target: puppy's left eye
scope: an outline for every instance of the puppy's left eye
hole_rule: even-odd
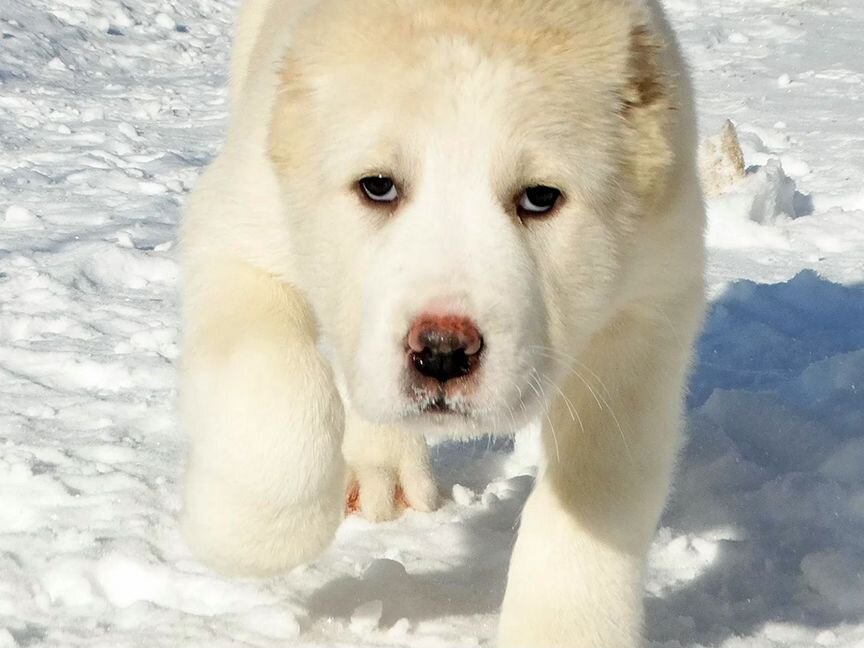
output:
[[[521,217],[541,215],[550,212],[556,205],[561,197],[561,191],[555,188],[543,185],[537,185],[525,189],[518,200],[518,210]]]
[[[399,194],[393,179],[389,177],[381,175],[364,177],[359,181],[359,185],[363,193],[369,200],[379,203],[390,203],[394,202],[398,199]]]

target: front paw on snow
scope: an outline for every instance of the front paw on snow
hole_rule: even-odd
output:
[[[438,504],[438,491],[434,478],[425,471],[406,471],[377,466],[354,467],[346,498],[346,514],[358,514],[371,522],[382,522],[392,520],[398,517],[408,508],[423,512],[429,512],[435,510]]]

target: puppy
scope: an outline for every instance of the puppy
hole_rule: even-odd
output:
[[[183,526],[188,543],[203,560],[226,573],[270,575],[311,559],[329,543],[342,516],[349,482],[353,481],[352,502],[373,520],[397,514],[396,494],[416,509],[431,510],[437,501],[422,435],[471,436],[512,431],[541,416],[546,459],[522,516],[501,613],[499,647],[632,648],[640,643],[644,561],[666,498],[680,442],[683,388],[703,310],[703,206],[696,171],[696,128],[689,82],[672,34],[652,0],[245,0],[239,19],[231,76],[232,116],[226,144],[191,196],[182,226],[185,322],[181,373],[181,422],[190,439]]]

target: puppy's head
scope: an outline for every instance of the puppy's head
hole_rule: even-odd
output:
[[[618,4],[589,2],[578,11],[572,2],[388,2],[372,0],[363,3],[331,1],[303,20],[283,64],[270,135],[270,152],[282,187],[301,288],[308,294],[336,357],[354,408],[371,421],[411,420],[462,434],[521,426],[556,389],[560,369],[572,365],[581,347],[613,315],[641,209],[661,190],[671,158],[666,138],[667,97],[648,32]]]

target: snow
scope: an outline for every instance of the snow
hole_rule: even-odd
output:
[[[410,512],[394,523],[373,525],[355,517],[345,521],[334,544],[318,561],[270,581],[220,578],[193,561],[175,529],[184,444],[172,411],[178,323],[174,239],[182,198],[219,146],[226,115],[225,78],[233,3],[225,0],[0,0],[0,648],[49,647],[407,646],[452,648],[491,645],[518,512],[531,487],[537,439],[528,431],[513,444],[502,440],[438,446],[433,453],[445,505],[433,515]],[[729,118],[737,128],[749,175],[709,202],[709,275],[712,306],[689,396],[689,436],[675,491],[651,555],[647,584],[647,634],[651,648],[707,647],[738,648],[864,647],[864,148],[864,6],[856,0],[666,0],[694,71],[704,136],[715,135]]]

